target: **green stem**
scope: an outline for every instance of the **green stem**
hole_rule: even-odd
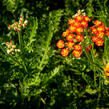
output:
[[[107,37],[105,37],[104,42],[105,40],[104,45],[104,57],[106,60],[106,62],[108,62],[107,49]]]
[[[91,49],[91,57],[88,56],[88,54],[84,48],[85,53],[91,65],[92,64],[93,67],[93,72],[94,72],[94,86],[96,87],[97,83],[96,83],[96,66],[95,66],[95,59],[94,59],[94,43],[91,41],[91,37],[88,37],[90,35],[91,36],[91,34],[88,35],[88,33],[86,29],[86,35],[87,36],[89,41],[91,41],[91,44],[92,44],[92,49]],[[85,48],[85,47],[84,47]]]
[[[21,32],[18,32],[18,36],[19,40],[20,49],[22,52],[22,39]]]
[[[84,51],[89,62],[90,63],[92,63],[90,57],[89,57],[87,52],[86,51],[84,46]]]
[[[22,41],[22,37],[21,32],[18,32],[19,44],[21,52],[21,54],[22,63],[26,72],[28,72],[25,62],[25,59],[22,55],[23,55],[22,52],[23,51],[22,46],[23,42]]]
[[[94,55],[94,43],[92,43],[92,47],[91,54],[93,62],[95,62]],[[93,68],[94,74],[94,85],[96,88],[96,70],[95,66],[93,66],[94,70]]]
[[[99,107],[99,103],[101,95],[101,84],[100,73],[99,74],[99,84],[98,93],[97,106],[98,107]]]

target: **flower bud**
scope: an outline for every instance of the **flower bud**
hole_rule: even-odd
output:
[[[18,33],[20,30],[18,27],[17,29]]]
[[[25,19],[24,24],[27,24],[28,22],[28,20],[26,20]]]
[[[9,31],[11,28],[11,26],[9,24],[8,27]]]

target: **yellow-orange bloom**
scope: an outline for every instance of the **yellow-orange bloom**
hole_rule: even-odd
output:
[[[104,32],[99,32],[95,35],[99,38],[103,38],[104,36]]]
[[[61,55],[65,57],[68,56],[69,52],[69,49],[65,48],[61,50]]]
[[[81,15],[77,15],[75,18],[75,20],[80,21],[84,20],[83,19],[83,16]]]
[[[67,47],[71,49],[75,43],[76,42],[72,42],[70,41],[66,43]]]
[[[68,29],[72,32],[75,32],[76,28],[76,27],[72,25],[68,27],[70,28]]]
[[[81,27],[77,27],[76,30],[77,33],[79,33],[83,32],[83,28]]]
[[[106,31],[105,34],[108,38],[109,36],[109,31]]]
[[[83,51],[77,51],[75,50],[71,53],[73,53],[73,56],[79,58],[81,56],[82,52]]]
[[[70,24],[70,25],[74,23],[76,21],[73,19],[69,19],[68,24]]]
[[[69,41],[73,41],[73,39],[74,35],[72,34],[68,34],[70,35],[66,36],[66,39]]]
[[[104,32],[105,30],[105,26],[99,26],[97,29],[98,32]]]
[[[109,65],[108,63],[104,69],[105,75],[108,76],[109,76]]]
[[[62,33],[62,36],[65,37],[69,34],[69,30],[67,29],[66,31]]]
[[[101,21],[97,20],[93,23],[97,26],[99,26],[103,23]]]
[[[64,46],[64,41],[63,40],[59,40],[56,45],[58,48],[63,48]]]

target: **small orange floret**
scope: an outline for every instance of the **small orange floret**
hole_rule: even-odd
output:
[[[76,38],[75,39],[80,42],[82,42],[84,38],[82,35],[78,35],[74,37]]]
[[[69,41],[73,41],[73,39],[74,35],[72,34],[68,34],[70,35],[66,36],[66,39]]]
[[[92,20],[88,17],[90,16],[85,16],[82,18],[86,21],[90,21]]]
[[[108,38],[109,36],[109,31],[106,31],[105,34]]]
[[[106,30],[109,30],[109,27],[105,27]]]
[[[97,29],[93,27],[92,28],[91,30],[93,34],[97,34]]]
[[[81,15],[77,15],[75,18],[76,21],[82,21],[83,20],[83,16]]]
[[[104,32],[105,30],[105,26],[99,26],[97,29],[98,32]]]
[[[79,33],[83,32],[83,28],[81,27],[77,27],[76,30],[77,33]]]
[[[69,52],[69,49],[65,48],[64,47],[61,51],[61,55],[65,57],[68,56]]]
[[[103,46],[104,40],[102,39],[97,39],[95,43],[97,46]]]
[[[71,25],[76,21],[73,19],[69,19],[68,24]]]
[[[83,20],[81,23],[81,26],[86,28],[87,26],[88,28],[88,24],[87,21]]]
[[[66,43],[67,47],[71,49],[72,49],[72,48],[75,43],[76,42],[72,42],[70,41]]]
[[[78,51],[82,50],[82,46],[79,44],[75,45],[74,46],[74,50]]]
[[[67,29],[66,31],[62,33],[62,36],[65,37],[69,34],[69,30]]]
[[[76,27],[72,25],[70,26],[69,27],[70,32],[73,32],[71,33],[75,32],[76,28]]]
[[[102,25],[102,22],[98,20],[97,20],[95,21],[94,22],[95,26],[99,26]]]
[[[11,28],[11,26],[9,24],[8,27],[9,31]]]
[[[81,56],[82,52],[83,51],[77,51],[75,50],[71,53],[73,53],[73,56],[79,58]]]
[[[58,48],[63,48],[64,46],[64,41],[63,40],[59,40],[56,45]]]
[[[109,65],[108,63],[104,69],[105,74],[108,78],[109,76]]]
[[[92,36],[92,41],[95,42],[96,42],[98,38],[96,36]]]
[[[99,32],[95,35],[99,38],[103,38],[104,36],[104,32]]]
[[[76,20],[72,26],[78,27],[82,25],[77,21]]]

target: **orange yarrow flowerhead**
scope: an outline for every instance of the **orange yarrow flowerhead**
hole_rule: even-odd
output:
[[[68,24],[71,25],[76,21],[73,19],[69,19]]]
[[[77,35],[79,32],[79,35],[82,31],[83,33],[83,28],[81,27],[77,27],[76,30]]]
[[[100,32],[104,32],[105,30],[105,26],[98,26],[97,31]]]
[[[76,28],[76,27],[72,25],[70,26],[69,27],[70,32],[73,32],[71,33],[75,32]]]
[[[83,20],[83,16],[81,15],[77,15],[75,18],[76,22],[77,20],[78,22]]]
[[[98,38],[96,36],[92,36],[92,41],[95,42],[96,42]]]
[[[82,22],[81,20],[81,26],[86,28],[87,26],[88,28],[88,24],[87,21],[83,20]]]
[[[73,41],[73,39],[74,35],[72,34],[68,34],[70,35],[66,36],[66,39],[69,41]]]
[[[74,55],[72,56],[79,58],[81,56],[82,52],[82,51],[73,50],[72,54]]]
[[[103,46],[104,40],[102,39],[97,39],[95,42],[96,45],[99,46]]]
[[[109,65],[108,63],[104,69],[104,72],[106,77],[104,78],[106,78],[105,81],[106,84],[109,84]]]
[[[63,40],[59,40],[56,45],[58,48],[64,48],[64,41]]]
[[[75,38],[77,41],[82,42],[84,38],[81,34],[80,35],[76,35]]]
[[[75,45],[74,46],[74,50],[78,51],[82,50],[82,46],[79,44]]]
[[[76,21],[75,21],[73,25],[73,26],[77,27],[81,26],[80,22]]]
[[[69,30],[67,29],[66,31],[62,33],[62,36],[65,37],[69,34]]]
[[[95,21],[94,22],[95,26],[99,26],[102,25],[102,22],[98,20],[97,20]]]
[[[91,30],[93,34],[97,34],[97,29],[93,27],[92,26]]]
[[[109,65],[108,63],[104,69],[105,74],[108,78],[109,76]]]
[[[104,32],[99,32],[95,35],[99,38],[103,38],[104,36]]]
[[[105,27],[106,30],[109,30],[109,27]]]
[[[89,16],[85,16],[84,15],[83,20],[87,21],[91,21],[91,17],[90,19]]]
[[[69,52],[69,49],[65,48],[64,47],[61,51],[61,55],[65,57],[68,56]]]
[[[109,31],[106,31],[105,34],[108,38],[109,36]]]
[[[66,43],[67,47],[71,49],[72,49],[72,48],[75,43],[76,42],[72,42],[70,41]]]

